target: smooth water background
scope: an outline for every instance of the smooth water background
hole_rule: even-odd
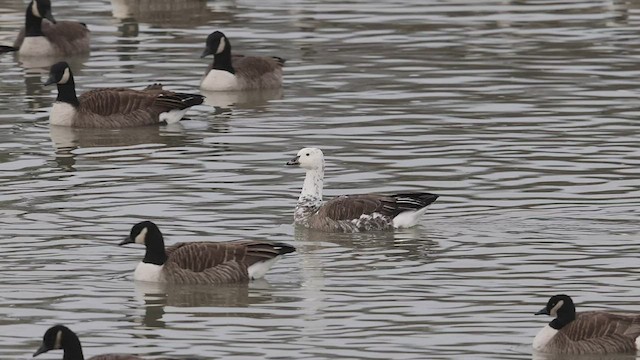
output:
[[[198,59],[207,35],[218,28],[227,34],[235,52],[287,57],[283,91],[243,94],[208,94],[207,105],[196,106],[178,126],[115,130],[49,129],[47,117],[57,90],[40,86],[48,72],[47,63],[25,62],[7,53],[0,60],[0,359],[30,359],[47,327],[63,322],[79,334],[87,356],[110,352],[128,352],[151,356],[197,356],[208,359],[531,359],[530,341],[549,319],[532,316],[555,292],[572,294],[580,309],[615,309],[640,312],[639,268],[640,140],[640,8],[634,1],[410,1],[205,1],[55,0],[54,14],[58,20],[72,19],[88,23],[93,37],[91,57],[70,59],[79,92],[106,86],[143,87],[158,80],[174,90],[198,92],[199,80],[210,59]],[[132,271],[144,252],[138,246],[116,247],[134,223],[145,218],[158,223],[169,242],[253,238],[290,242],[299,250],[278,262],[263,282],[214,288],[143,286],[132,281]],[[283,165],[304,146],[319,146],[326,152],[326,195],[369,192],[430,191],[442,195],[417,227],[393,233],[325,234],[293,228],[291,214],[305,175]],[[10,44],[23,21],[25,2],[0,0],[0,44]],[[60,359],[58,350],[40,358]]]

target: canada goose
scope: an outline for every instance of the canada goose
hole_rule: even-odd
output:
[[[533,341],[533,348],[538,351],[554,353],[571,354],[597,354],[634,352],[640,348],[640,315],[627,313],[619,313],[599,311],[593,311],[576,313],[574,303],[568,295],[555,295],[550,298],[546,306],[535,315],[548,315],[556,317],[537,334]]]
[[[213,63],[209,66],[201,82],[200,87],[205,90],[218,91],[226,91],[260,89],[277,88],[282,86],[282,68],[286,60],[278,57],[263,57],[236,55],[231,56],[231,44],[224,34],[217,30],[208,36],[205,49],[201,56],[214,55]]]
[[[14,43],[13,47],[3,46],[0,50],[0,52],[18,51],[21,56],[52,56],[56,55],[61,56],[86,53],[90,51],[89,44],[90,40],[89,31],[85,24],[72,21],[56,21],[53,16],[51,10],[51,4],[50,0],[32,0],[29,4],[26,10],[25,27],[21,29]]]
[[[65,326],[61,325],[57,325],[50,328],[45,332],[41,346],[32,356],[35,357],[50,350],[61,349],[63,350],[63,360],[84,360],[84,358],[80,341],[76,334],[71,330]],[[102,355],[98,355],[90,358],[87,360],[142,360],[144,359],[133,355],[123,354],[106,354]]]
[[[133,226],[128,237],[118,245],[133,243],[145,245],[146,251],[144,258],[135,269],[134,280],[145,281],[190,284],[219,284],[245,282],[254,279],[261,278],[282,255],[296,251],[294,247],[284,243],[246,240],[226,242],[201,242],[179,243],[165,249],[163,237],[158,227],[152,221],[143,221]]]
[[[203,103],[204,96],[185,93],[177,93],[163,90],[161,85],[155,84],[141,91],[124,88],[107,88],[88,91],[79,97],[76,96],[74,78],[69,65],[65,62],[58,62],[51,67],[49,79],[44,85],[57,83],[58,95],[51,111],[49,120],[52,125],[56,125],[89,128],[118,128],[150,125],[162,123],[176,123],[183,117],[189,107]]]
[[[295,208],[294,222],[309,228],[332,232],[350,232],[384,230],[414,226],[426,211],[427,207],[437,199],[438,195],[427,193],[406,193],[391,195],[372,194],[350,195],[345,195],[323,202],[322,197],[324,170],[324,157],[322,151],[317,148],[303,148],[298,152],[296,157],[289,161],[286,165],[299,166],[306,169],[306,175],[301,193]]]

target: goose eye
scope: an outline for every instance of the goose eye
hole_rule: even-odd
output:
[[[308,154],[307,152],[306,156],[310,156],[309,152]]]

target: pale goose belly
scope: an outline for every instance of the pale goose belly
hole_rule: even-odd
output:
[[[200,86],[202,89],[214,91],[230,91],[241,90],[237,77],[233,74],[227,71],[219,70],[212,69],[203,79]]]
[[[66,126],[73,126],[73,121],[75,117],[77,112],[74,106],[70,104],[63,102],[58,101],[53,104],[52,109],[50,113],[49,121],[51,125]]]
[[[162,276],[163,265],[157,265],[149,263],[140,262],[137,266],[134,273],[134,280],[138,281],[155,282],[165,282],[163,275]]]
[[[24,40],[19,50],[19,55],[32,57],[39,56],[51,56],[58,55],[59,52],[47,38],[43,36],[27,36]]]

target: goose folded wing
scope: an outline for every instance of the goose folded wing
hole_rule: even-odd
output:
[[[357,219],[364,215],[369,215],[376,213],[386,216],[393,216],[397,208],[396,200],[390,196],[371,194],[364,195],[343,195],[325,202],[318,211],[317,216],[329,218],[333,220],[346,220]]]
[[[551,345],[555,348],[564,350],[562,352],[579,354],[594,353],[614,353],[635,351],[635,338],[640,335],[640,318],[636,317],[631,317],[621,314],[594,312],[585,312],[577,315],[576,319],[561,329],[553,339]]]
[[[89,34],[89,30],[84,23],[72,21],[57,21],[55,25],[47,20],[43,20],[41,29],[43,34],[53,43],[70,42],[83,39]]]
[[[266,74],[271,73],[277,70],[280,71],[281,65],[275,59],[267,57],[244,56],[232,57],[232,64],[236,72],[236,75],[243,78],[251,79],[258,78]]]
[[[169,262],[176,264],[179,268],[195,272],[202,272],[216,267],[229,262],[242,262],[246,255],[246,248],[235,243],[195,242],[190,243],[180,243],[166,249]]]

